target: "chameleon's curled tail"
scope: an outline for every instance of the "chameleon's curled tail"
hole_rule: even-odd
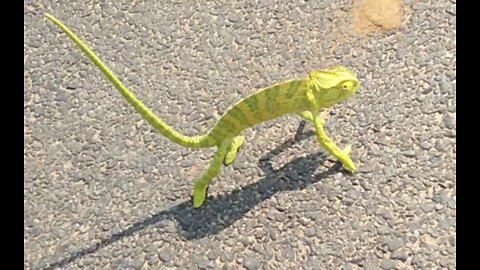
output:
[[[63,31],[89,58],[102,72],[122,95],[143,117],[145,119],[163,135],[173,141],[183,146],[190,147],[209,147],[217,144],[208,136],[185,136],[176,131],[157,116],[136,97],[132,92],[127,89],[117,77],[82,40],[75,35],[67,26],[51,15],[45,12],[45,16]]]

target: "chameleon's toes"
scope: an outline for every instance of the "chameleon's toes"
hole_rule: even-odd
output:
[[[235,159],[237,154],[244,142],[244,136],[236,136],[232,141],[229,147],[229,149],[225,157],[224,161],[224,165],[230,165]]]
[[[193,196],[193,206],[194,208],[198,208],[202,206],[204,203],[205,202],[208,190],[208,186],[204,187],[196,185],[194,185]]]
[[[193,197],[193,206],[194,208],[198,208],[202,206],[205,201],[205,199],[206,193],[202,191],[196,191],[198,192],[194,192]]]

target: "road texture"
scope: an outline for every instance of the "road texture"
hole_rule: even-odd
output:
[[[239,2],[167,1],[135,1],[24,1],[24,81],[24,265],[25,269],[455,269],[456,237],[456,134],[455,1],[403,1],[402,26],[375,32],[358,33],[352,22],[358,2],[346,1],[276,1],[266,0]],[[352,155],[359,172],[349,176],[330,156],[326,156],[312,135],[312,127],[292,116],[265,123],[245,132],[247,142],[233,165],[223,169],[210,188],[210,196],[204,208],[193,210],[190,201],[191,182],[207,165],[214,149],[192,150],[175,145],[150,128],[63,33],[42,17],[43,12],[49,12],[63,21],[88,42],[133,92],[167,122],[182,132],[191,135],[207,131],[228,106],[257,88],[306,74],[309,70],[343,64],[356,71],[363,85],[355,96],[328,111],[327,132],[341,146],[352,144]],[[369,17],[373,27],[382,28],[382,23]]]

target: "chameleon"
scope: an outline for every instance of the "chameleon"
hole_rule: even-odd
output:
[[[205,148],[216,147],[213,157],[205,171],[193,181],[192,203],[194,208],[200,208],[205,202],[210,182],[218,175],[222,167],[233,163],[239,150],[246,138],[240,134],[245,130],[262,122],[275,119],[290,114],[296,115],[314,125],[317,140],[322,147],[339,161],[347,171],[353,174],[356,169],[354,163],[350,157],[351,145],[346,145],[345,149],[340,149],[324,131],[325,120],[319,116],[321,110],[345,100],[354,94],[361,85],[353,71],[344,66],[336,66],[326,69],[318,69],[310,71],[307,75],[301,78],[291,79],[257,90],[229,107],[210,130],[203,135],[187,136],[177,131],[162,120],[135,96],[82,40],[64,24],[49,13],[43,15],[63,31],[83,52],[107,78],[120,93],[123,97],[143,118],[164,136],[173,142],[185,147],[196,148]]]

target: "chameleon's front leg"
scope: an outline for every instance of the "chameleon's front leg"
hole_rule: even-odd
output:
[[[335,144],[326,134],[323,127],[324,125],[324,120],[317,115],[311,114],[305,114],[302,116],[312,117],[312,121],[308,120],[314,124],[318,141],[326,150],[328,152],[333,155],[341,162],[345,169],[352,173],[355,171],[355,166],[353,162],[349,156],[351,150],[351,146],[347,145],[344,150],[339,149]]]
[[[221,167],[226,155],[228,147],[231,143],[232,139],[228,139],[223,142],[219,147],[214,155],[213,159],[210,164],[206,171],[202,176],[195,180],[193,187],[193,204],[194,208],[200,207],[204,202],[206,198],[207,189],[209,184],[214,177],[217,176],[220,171]]]
[[[236,156],[237,153],[239,149],[244,142],[245,140],[244,136],[238,136],[232,139],[227,151],[224,161],[225,166],[226,165],[230,165],[235,160]]]

